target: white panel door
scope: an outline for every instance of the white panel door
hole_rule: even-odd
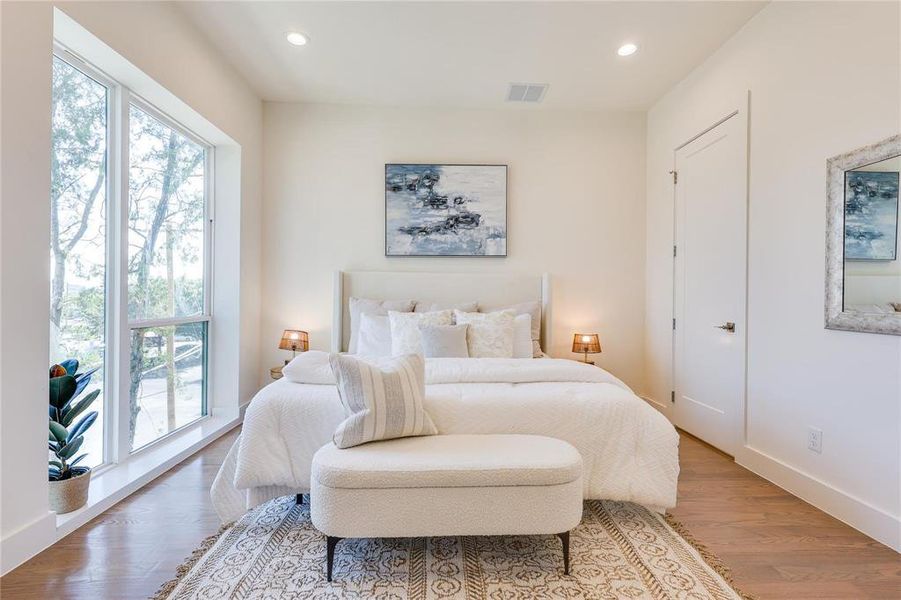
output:
[[[746,235],[747,195],[746,122],[742,115],[736,114],[677,150],[675,154],[675,176],[674,323],[674,415],[676,425],[733,456],[741,441],[743,399],[745,386],[746,294]]]

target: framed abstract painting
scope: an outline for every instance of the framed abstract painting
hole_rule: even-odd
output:
[[[385,164],[385,256],[484,256],[505,257],[507,250],[507,165],[419,164]]]
[[[844,252],[845,260],[855,260],[892,261],[897,259],[897,246],[899,199],[899,172],[853,170],[846,171]]]

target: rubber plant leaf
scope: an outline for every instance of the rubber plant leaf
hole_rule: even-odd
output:
[[[67,460],[73,456],[78,450],[81,446],[84,440],[84,437],[78,437],[71,442],[62,447],[59,451],[58,454],[62,459]]]
[[[55,440],[61,443],[65,443],[70,435],[71,435],[64,426],[54,421],[49,421],[49,427],[50,433],[54,436]]]
[[[77,384],[74,377],[69,375],[49,379],[49,403],[58,409],[62,409],[74,396]]]
[[[76,376],[76,391],[74,395],[76,397],[89,385],[91,381],[91,377],[99,368],[95,368],[85,373]]]
[[[69,433],[66,441],[70,443],[80,436],[93,424],[99,414],[95,411],[89,413],[79,421]]]
[[[79,363],[77,359],[71,358],[58,363],[66,369],[68,375],[75,376],[77,372]]]
[[[83,411],[96,399],[100,392],[100,390],[94,390],[84,398],[73,404],[68,408],[62,412],[62,417],[60,421],[63,425],[68,427],[75,419]]]

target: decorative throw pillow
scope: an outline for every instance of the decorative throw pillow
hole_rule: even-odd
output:
[[[470,357],[477,358],[511,358],[513,354],[514,326],[515,313],[512,309],[491,313],[465,313],[458,311],[454,312],[456,323],[469,325],[467,332],[467,343]]]
[[[453,313],[449,310],[440,311],[421,313],[414,313],[389,311],[388,316],[390,324],[392,356],[398,356],[408,354],[423,354],[419,326],[443,326],[452,325]]]
[[[463,312],[474,312],[478,311],[478,302],[472,301],[474,302],[454,303],[442,303],[420,302],[416,302],[414,312],[431,312],[443,310],[459,310]]]
[[[389,311],[408,312],[412,312],[415,304],[413,300],[378,300],[362,298],[350,297],[348,303],[348,308],[350,315],[350,319],[351,333],[348,348],[348,352],[353,353],[357,351],[356,347],[358,334],[361,323],[361,314],[368,314],[382,316],[387,316]]]
[[[514,319],[513,357],[514,358],[533,358],[533,346],[531,336],[531,316],[528,314],[519,314]]]
[[[514,310],[516,315],[527,314],[531,316],[531,334],[533,353],[533,357],[538,358],[542,356],[543,352],[540,345],[541,311],[541,304],[537,301],[531,301],[500,308],[488,312],[497,312],[505,310]]]
[[[428,358],[469,358],[466,335],[468,325],[451,325],[449,326],[420,326],[421,342],[424,356]],[[529,349],[531,353],[531,343]]]
[[[368,362],[349,355],[332,354],[329,362],[334,373],[341,402],[349,415],[338,427],[332,438],[338,448],[348,448],[373,441],[406,437],[437,434],[437,429],[423,406],[425,378],[424,373],[424,359],[416,354]]]
[[[382,357],[391,357],[391,339],[389,318],[385,316],[379,316],[368,314],[362,314],[360,327],[358,334],[355,354],[359,356]]]

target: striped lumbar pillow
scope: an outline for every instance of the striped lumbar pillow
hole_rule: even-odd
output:
[[[330,358],[330,364],[335,376],[340,399],[349,415],[338,427],[333,436],[334,443],[340,448],[347,448],[373,441],[413,436],[437,434],[437,429],[423,407],[424,389],[424,359],[416,354],[367,362],[349,355],[333,354]]]

